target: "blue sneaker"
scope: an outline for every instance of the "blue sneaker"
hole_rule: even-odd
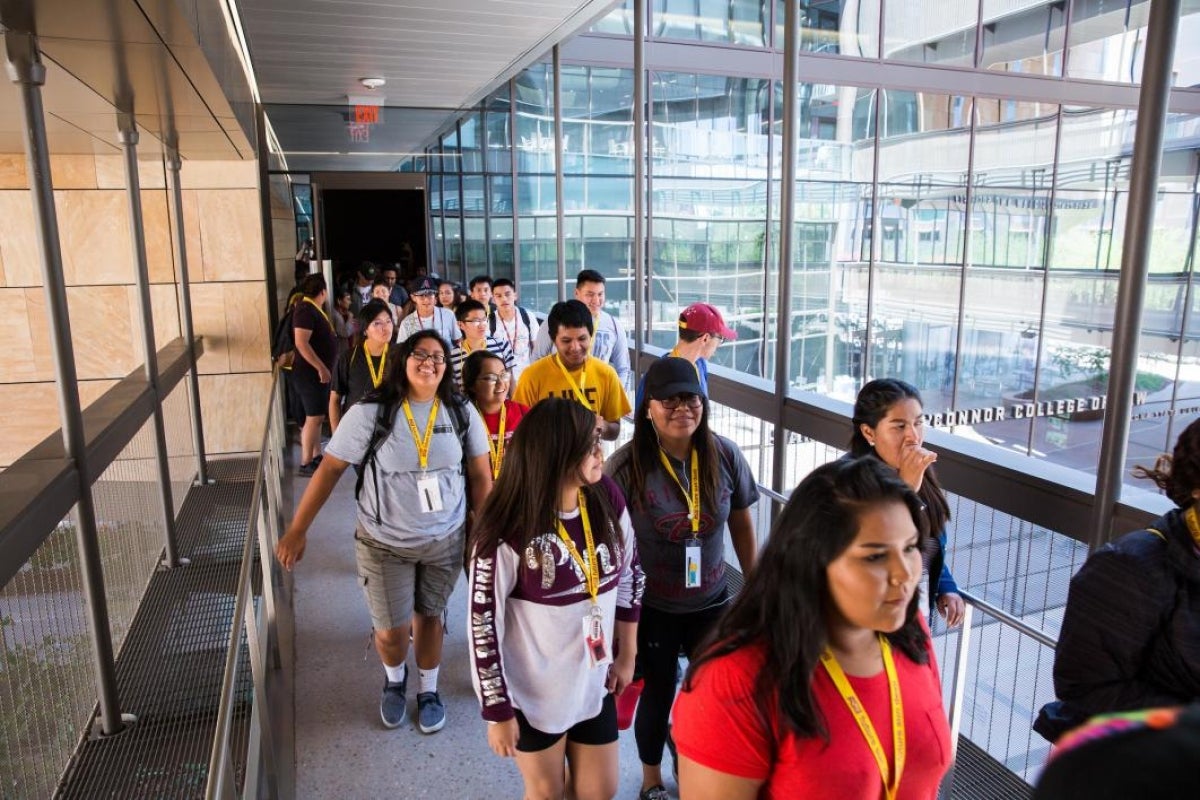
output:
[[[391,730],[404,724],[406,719],[406,689],[407,677],[399,682],[385,681],[380,704],[380,713],[383,725]]]
[[[435,733],[443,728],[446,720],[445,708],[438,693],[434,692],[422,692],[417,695],[418,713],[418,726],[422,733],[429,734]]]

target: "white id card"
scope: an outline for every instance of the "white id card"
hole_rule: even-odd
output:
[[[438,479],[434,476],[425,476],[417,479],[417,488],[421,512],[426,513],[443,511],[443,506]]]
[[[696,588],[701,586],[702,575],[701,570],[701,543],[697,540],[690,540],[685,546],[685,588]]]

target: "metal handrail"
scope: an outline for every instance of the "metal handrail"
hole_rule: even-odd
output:
[[[1040,629],[1033,626],[1008,613],[968,591],[960,589],[959,593],[964,602],[977,608],[987,615],[1048,647],[1053,648],[1057,647],[1057,640]]]
[[[265,473],[275,438],[273,432],[279,408],[278,397],[280,381],[280,372],[277,365],[272,374],[272,384],[267,407],[268,411],[256,464],[254,483],[237,583],[236,596],[218,705],[218,714],[209,763],[208,778],[205,795],[207,800],[234,797],[235,793],[230,765],[232,760],[230,745],[241,636],[245,626],[254,681],[254,705],[259,727],[258,734],[264,741],[270,742],[269,723],[266,704],[263,648],[258,636],[257,616],[250,600],[254,566],[253,560],[255,537],[259,533],[261,559],[266,560],[273,556],[262,547],[267,540],[260,525],[272,523],[271,519],[263,520],[261,513],[264,486],[267,478]],[[267,778],[272,787],[275,781],[274,755],[268,745],[261,754],[249,753],[243,797],[255,796],[256,790],[251,777],[258,774],[257,759],[264,756],[268,761]],[[269,580],[261,587],[264,597],[274,589]],[[269,578],[271,571],[264,568],[264,577]],[[276,795],[273,787],[268,795]]]

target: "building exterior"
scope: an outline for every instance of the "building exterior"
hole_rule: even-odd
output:
[[[787,340],[787,387],[848,399],[870,377],[900,376],[921,388],[932,423],[1021,453],[1095,471],[1108,367],[1149,3],[911,0],[800,3],[800,53],[796,86],[782,85],[783,4],[662,0],[649,5],[646,33],[647,109],[648,343],[670,346],[678,308],[697,300],[714,303],[738,326],[739,340],[719,350],[716,362],[757,378],[774,379],[774,341]],[[559,49],[503,86],[441,136],[411,168],[428,170],[432,257],[438,270],[456,276],[486,272],[518,278],[524,303],[543,310],[559,296],[559,245],[567,282],[581,268],[597,269],[608,277],[608,309],[634,328],[634,236],[633,9],[628,1]],[[1200,78],[1200,8],[1185,2],[1178,32],[1143,324],[1129,459],[1145,461],[1165,449],[1200,406],[1192,282],[1196,248]],[[780,317],[778,257],[782,191],[794,191],[793,257],[787,317]],[[796,185],[781,187],[783,97],[796,92]],[[562,164],[556,164],[555,111],[562,117]]]

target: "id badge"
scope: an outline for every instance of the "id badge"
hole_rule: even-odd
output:
[[[423,513],[439,512],[443,510],[443,506],[438,479],[434,476],[425,476],[417,479],[417,490],[420,506]]]
[[[585,646],[588,653],[590,666],[595,667],[608,664],[612,661],[604,634],[602,614],[598,607],[593,607],[593,612],[582,620]]]
[[[685,547],[685,588],[697,588],[701,586],[702,575],[701,568],[701,545],[699,541],[694,539],[688,541]]]

